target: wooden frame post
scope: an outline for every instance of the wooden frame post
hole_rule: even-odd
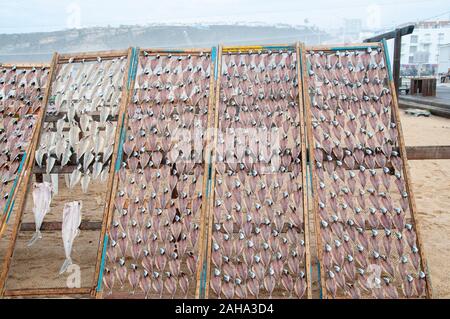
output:
[[[51,86],[56,71],[58,59],[58,54],[54,52],[50,66],[50,72],[47,79],[46,89],[40,112],[33,135],[33,139],[29,148],[30,152],[22,175],[23,177],[23,189],[21,189],[18,198],[19,205],[17,208],[17,212],[12,230],[8,247],[2,266],[0,277],[0,297],[4,296],[7,277],[9,272],[15,247],[16,242],[25,205],[25,201],[28,191],[32,168],[34,164],[35,153],[43,127],[43,123],[50,93],[51,93]]]
[[[28,156],[31,150],[32,144],[34,141],[37,130],[36,129],[37,125],[34,125],[33,129],[27,150],[23,156],[25,156],[25,159],[22,163],[22,171],[19,171],[16,179],[17,183],[13,187],[12,191],[10,195],[8,204],[5,208],[4,214],[0,219],[0,240],[3,234],[6,229],[7,225],[7,221],[10,217],[10,213],[12,214],[14,203],[15,205],[15,197],[18,192],[20,192],[22,185],[22,181],[24,177],[25,167],[27,167],[30,156]],[[9,64],[0,64],[0,67],[9,68],[14,66],[19,69],[44,68],[50,70],[50,64],[30,64],[26,63],[14,64],[7,63]],[[38,113],[36,117],[36,124],[41,121],[41,117],[44,113],[42,111],[42,106]],[[47,82],[49,80],[47,75]]]
[[[212,229],[213,215],[212,210],[214,205],[215,183],[215,178],[216,172],[215,168],[216,158],[216,148],[218,136],[218,127],[220,91],[220,84],[222,72],[222,52],[223,46],[219,44],[217,55],[217,77],[215,80],[215,90],[214,109],[213,134],[213,143],[211,149],[211,155],[210,159],[211,163],[211,177],[210,181],[211,185],[206,208],[207,208],[205,218],[207,220],[206,224],[207,228],[206,244],[206,256],[208,256],[205,269],[202,270],[206,272],[204,298],[208,300],[209,294],[210,266],[211,262],[210,256],[211,254],[212,241],[210,240],[212,237]]]
[[[130,73],[132,70],[132,66],[134,62],[134,55],[135,49],[130,47],[127,52],[128,59],[126,68],[127,72],[123,77],[121,105],[118,114],[118,118],[114,140],[114,150],[112,156],[110,168],[110,172],[107,187],[107,195],[105,199],[105,205],[103,213],[101,230],[100,233],[94,276],[91,291],[91,296],[95,297],[99,279],[101,268],[103,249],[106,240],[105,235],[108,228],[107,226],[110,218],[111,206],[111,199],[113,195],[114,186],[117,186],[116,163],[120,146],[121,133],[124,126],[126,110],[131,95],[130,91],[134,86],[134,77]]]
[[[58,71],[58,65],[64,63],[68,63],[70,59],[84,61],[95,61],[99,57],[106,59],[110,59],[117,58],[128,55],[127,65],[129,62],[129,55],[130,51],[121,50],[119,51],[106,51],[66,54],[61,54],[55,53],[52,60],[51,67],[45,94],[39,122],[36,128],[32,149],[29,156],[24,174],[24,181],[25,188],[20,195],[20,204],[11,236],[11,240],[4,260],[0,280],[0,296],[18,296],[61,295],[72,295],[87,294],[92,291],[92,287],[75,289],[73,288],[52,288],[14,289],[10,291],[5,288],[16,243],[21,224],[25,206],[26,199],[29,189],[30,176],[33,174],[35,154],[44,126],[46,115],[46,111],[52,90],[53,82]],[[112,177],[110,174],[108,180],[108,186],[105,201],[105,210],[109,202]],[[123,80],[122,95],[126,90],[126,86],[128,78],[128,69],[123,76]],[[112,169],[113,161],[111,161],[110,170]],[[113,158],[118,152],[113,152]],[[116,134],[118,129],[116,126]]]
[[[398,133],[398,138],[400,158],[402,159],[403,163],[402,168],[408,195],[409,206],[411,213],[411,217],[414,224],[420,256],[420,263],[423,270],[427,276],[425,289],[427,298],[432,298],[432,289],[430,276],[424,252],[421,233],[418,219],[416,218],[417,210],[411,180],[403,132],[401,124],[400,117],[397,95],[393,79],[389,72],[389,84],[392,96],[392,111]],[[380,45],[385,55],[386,61],[389,67],[389,55],[387,49],[386,42],[384,41]]]

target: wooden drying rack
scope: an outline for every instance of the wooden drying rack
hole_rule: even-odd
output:
[[[5,230],[7,221],[14,206],[15,201],[14,199],[17,193],[25,172],[25,167],[27,166],[30,156],[27,156],[30,152],[34,138],[37,125],[35,125],[32,132],[28,147],[26,151],[23,155],[25,158],[23,164],[22,170],[18,174],[17,179],[17,183],[13,187],[12,192],[9,197],[8,205],[5,207],[5,211],[3,215],[0,220],[0,239]],[[23,69],[44,68],[48,69],[51,66],[48,64],[41,64],[19,63],[16,64],[12,63],[6,64],[0,64],[0,67],[9,68],[15,67],[19,69]],[[36,120],[38,124],[41,117],[42,110],[44,107],[42,106],[37,115]],[[48,83],[48,77],[47,80]]]
[[[19,184],[18,199],[19,205],[17,209],[8,247],[3,261],[2,270],[0,277],[0,296],[35,296],[74,295],[87,294],[91,292],[92,287],[78,288],[39,288],[6,290],[6,284],[19,231],[21,227],[26,198],[29,191],[30,180],[31,174],[36,174],[38,180],[43,171],[34,168],[35,152],[41,136],[44,127],[43,123],[49,122],[53,122],[53,119],[47,120],[46,111],[51,93],[52,85],[56,75],[58,65],[68,63],[71,58],[73,62],[88,61],[94,61],[99,57],[103,59],[110,59],[127,56],[127,68],[123,78],[122,97],[128,96],[128,89],[127,84],[129,68],[131,49],[126,50],[83,53],[63,54],[54,53],[50,67],[50,72],[48,77],[46,90],[35,130],[33,134],[33,141],[29,149],[29,155],[23,173],[23,182]],[[104,216],[108,207],[111,190],[112,177],[110,173],[108,180],[107,194],[105,200],[105,207]],[[126,98],[123,98],[121,102],[121,110],[125,107]],[[118,151],[114,151],[112,155],[112,162],[113,164]],[[51,173],[65,173],[64,169],[57,172],[53,171]],[[118,136],[116,127],[116,141]],[[113,168],[111,164],[110,170]],[[24,228],[27,228],[25,224]]]
[[[364,49],[368,47],[375,48],[379,48],[383,51],[388,70],[388,77],[389,85],[392,96],[392,115],[398,130],[398,148],[400,156],[403,161],[403,165],[402,169],[408,195],[409,206],[411,211],[411,220],[415,228],[419,249],[421,269],[427,274],[426,295],[427,298],[432,298],[432,293],[431,282],[428,268],[424,253],[419,223],[416,217],[417,213],[411,181],[404,138],[400,120],[400,116],[398,102],[392,75],[386,41],[373,43],[355,44],[348,46],[337,45],[313,46],[306,49],[309,51],[324,51],[329,52]],[[421,159],[427,155],[426,151],[432,151],[433,159],[436,157],[440,158],[450,151],[450,147],[446,146],[436,147],[417,147],[411,148],[412,153],[417,152],[411,157]],[[317,192],[313,192],[313,212],[315,219],[315,230],[319,260],[323,253],[323,247],[321,238],[320,225],[317,209],[319,201]],[[320,276],[321,293],[325,299],[330,298],[325,285],[325,275]],[[307,125],[309,150],[313,149],[314,142],[311,125]],[[312,170],[312,181],[314,185],[318,185],[317,179],[316,166],[311,164]],[[311,123],[311,112],[306,112],[306,108],[305,110],[307,123]],[[319,262],[320,273],[325,274],[323,264]],[[306,99],[306,107],[310,110],[310,100]],[[303,63],[302,68],[306,73],[306,63]],[[304,51],[302,60],[306,61],[306,54]]]
[[[113,217],[113,195],[118,186],[118,176],[113,168],[119,160],[122,132],[127,129],[126,107],[132,97],[138,58],[145,52],[149,54],[172,55],[198,54],[202,52],[211,54],[211,69],[210,92],[208,108],[208,123],[218,127],[218,107],[220,90],[221,58],[223,53],[247,52],[251,50],[295,50],[297,54],[298,78],[304,79],[306,72],[305,57],[306,51],[330,51],[363,49],[370,47],[386,49],[385,43],[372,43],[346,44],[311,46],[305,47],[302,43],[258,46],[221,46],[212,48],[179,50],[130,48],[126,50],[65,54],[54,53],[51,64],[29,64],[25,63],[9,64],[0,64],[5,67],[30,68],[50,67],[42,108],[41,108],[28,150],[27,157],[12,199],[16,196],[20,206],[15,207],[15,218],[9,243],[0,274],[0,297],[4,297],[90,295],[97,298],[102,298],[101,286],[103,259],[107,242],[107,233]],[[35,230],[34,223],[21,223],[31,175],[44,173],[34,166],[34,156],[43,127],[43,123],[58,120],[45,115],[53,81],[58,64],[67,63],[71,58],[75,62],[96,60],[98,56],[105,60],[115,58],[127,55],[127,68],[123,81],[121,103],[117,120],[114,149],[110,167],[102,223],[82,221],[80,228],[84,230],[100,230],[100,237],[95,268],[94,278],[90,287],[76,288],[43,288],[4,290],[13,255],[18,232]],[[199,256],[195,298],[208,298],[209,266],[208,257],[211,247],[212,214],[215,172],[214,165],[214,147],[217,142],[217,134],[212,135],[208,129],[204,157],[205,169],[203,183],[203,197],[201,217],[201,231],[199,237]],[[399,132],[399,152],[404,161],[403,169],[408,192],[412,218],[416,228],[421,258],[421,265],[424,270],[428,270],[424,256],[422,242],[416,217],[417,210],[415,205],[407,159],[414,160],[450,159],[450,146],[405,146],[399,118],[398,102],[391,78],[389,82],[393,96],[393,113]],[[309,99],[306,94],[300,94],[308,91],[306,81],[299,81],[299,96],[300,116],[309,121],[310,115],[306,111],[309,106]],[[302,171],[307,172],[309,146],[302,142]],[[42,230],[61,230],[61,222],[43,222]],[[310,127],[301,121],[300,135],[307,136],[310,146],[312,133]],[[309,234],[308,226],[308,198],[304,198],[305,234]],[[311,269],[307,266],[307,297],[311,299]],[[311,265],[309,242],[309,236],[305,236],[307,265]],[[432,297],[431,286],[429,280],[426,291],[428,298]],[[308,188],[306,174],[302,174],[302,183]],[[51,173],[70,173],[69,170],[56,170]],[[317,196],[313,196],[313,207],[317,207]],[[311,174],[313,183],[317,183],[315,174]],[[324,287],[324,276],[321,276],[321,286]],[[315,220],[316,234],[320,234]],[[322,292],[327,299],[326,289]],[[318,244],[318,254],[322,250]]]
[[[117,161],[113,177],[113,181],[111,187],[109,203],[108,208],[105,212],[101,230],[99,247],[94,278],[96,285],[90,292],[91,296],[97,298],[103,298],[103,293],[101,288],[105,254],[105,250],[108,243],[108,238],[107,234],[110,228],[112,221],[114,209],[114,196],[119,184],[119,177],[117,172],[120,167]],[[161,49],[141,49],[137,48],[135,56],[133,60],[135,64],[133,70],[133,74],[129,82],[129,92],[125,106],[129,103],[133,95],[137,66],[139,62],[139,58],[145,54],[152,55],[185,55],[187,54],[198,55],[202,53],[212,54],[210,68],[210,90],[208,108],[208,117],[207,128],[209,123],[212,112],[211,101],[214,96],[213,86],[214,82],[214,61],[213,57],[215,49],[206,48],[200,49],[173,50]],[[199,247],[200,257],[198,261],[196,278],[198,283],[201,275],[202,255],[204,240],[205,216],[206,212],[205,197],[202,200],[201,223],[200,227],[201,231],[199,237]],[[205,166],[203,178],[202,194],[207,194],[208,176],[206,166],[209,155],[205,150],[203,162]],[[120,139],[124,139],[128,126],[128,118],[124,107],[122,118],[122,124],[119,131],[123,133]],[[120,145],[117,153],[121,156],[122,152]],[[198,286],[195,293],[198,299]],[[116,136],[116,142],[118,141]]]
[[[261,51],[265,52],[273,50],[291,50],[297,53],[297,66],[299,65],[299,59],[301,47],[298,43],[294,45],[282,44],[259,46],[242,46],[228,47],[219,46],[218,55],[218,74],[216,82],[216,87],[214,123],[214,128],[218,130],[219,124],[220,83],[221,82],[222,58],[223,54],[231,54],[240,52]],[[208,257],[211,253],[213,216],[216,172],[215,165],[215,148],[217,144],[218,134],[215,134],[211,149],[212,153],[211,158],[211,189],[209,193],[208,207],[207,238],[207,250],[203,253]],[[311,286],[312,281],[311,276],[309,238],[306,234],[309,234],[309,219],[307,205],[307,193],[303,190],[303,212],[305,240],[305,264],[307,288],[306,294],[308,299],[312,297]],[[211,262],[211,258],[206,258],[206,267],[204,270],[206,278],[204,284],[204,298],[209,298],[209,284],[211,271],[210,266]],[[300,178],[303,186],[306,185],[306,154],[305,143],[302,143],[302,148],[301,152],[302,160],[302,176]],[[304,102],[300,92],[302,92],[301,81],[298,82],[299,99],[299,119],[303,118],[303,108]],[[304,132],[304,123],[300,120],[300,140]],[[297,67],[298,77],[300,80],[300,69]]]

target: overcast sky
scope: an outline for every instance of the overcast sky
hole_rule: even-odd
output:
[[[283,23],[302,26],[307,18],[308,25],[315,25],[325,30],[342,25],[343,18],[361,18],[364,25],[372,29],[387,29],[402,23],[432,18],[441,19],[450,19],[450,0],[349,0],[345,1],[329,0],[239,0],[159,0],[155,1],[119,0],[80,0],[76,1],[52,0],[0,0],[0,33],[16,33],[50,31],[60,30],[74,27],[115,26],[122,24],[173,23],[241,23],[262,22],[270,24]]]

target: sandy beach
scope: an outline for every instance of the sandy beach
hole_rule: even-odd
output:
[[[421,160],[419,161],[409,161],[411,176],[418,214],[418,221],[422,237],[425,252],[430,272],[434,298],[450,298],[450,278],[448,274],[450,270],[450,255],[446,247],[450,242],[450,160]],[[401,111],[401,118],[406,146],[443,145],[450,145],[450,119],[431,116],[427,118],[422,117],[418,118],[408,115]]]

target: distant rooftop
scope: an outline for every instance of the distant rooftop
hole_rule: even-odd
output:
[[[450,27],[450,20],[427,20],[429,21],[411,22],[402,24],[397,27],[401,27],[406,26],[414,23],[416,29],[433,29]]]

